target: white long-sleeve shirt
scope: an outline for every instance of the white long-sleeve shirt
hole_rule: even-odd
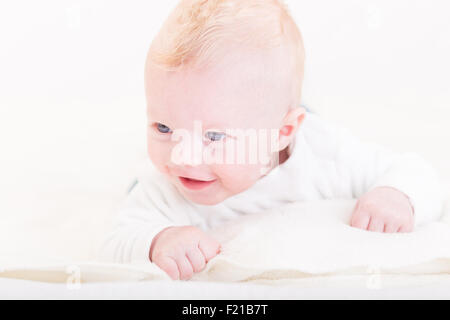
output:
[[[388,186],[398,189],[408,196],[414,208],[416,225],[439,218],[443,205],[442,190],[438,176],[433,168],[415,153],[397,154],[378,145],[362,142],[350,134],[348,130],[338,127],[314,114],[308,113],[296,136],[294,144],[290,146],[290,158],[260,179],[249,189],[213,206],[198,205],[184,198],[162,173],[158,172],[149,162],[137,184],[130,193],[120,212],[115,228],[104,244],[101,254],[101,258],[124,263],[149,261],[149,251],[154,236],[166,227],[192,225],[207,230],[243,215],[263,212],[291,202],[325,199],[349,199],[358,198],[375,187]]]

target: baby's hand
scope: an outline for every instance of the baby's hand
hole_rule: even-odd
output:
[[[187,280],[191,278],[195,272],[200,272],[205,267],[207,262],[217,255],[221,251],[220,243],[196,227],[190,226],[184,226],[180,227],[170,227],[165,229],[158,233],[153,240],[150,251],[150,260],[163,270],[174,280]]]
[[[412,232],[414,224],[414,211],[408,197],[403,193],[391,187],[378,187],[362,196],[358,201],[352,215],[351,226],[362,229],[371,231],[388,233],[403,232]]]

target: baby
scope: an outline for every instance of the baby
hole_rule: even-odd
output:
[[[169,17],[150,47],[145,70],[148,128],[148,168],[131,192],[121,211],[117,226],[104,245],[103,254],[117,262],[153,262],[174,279],[189,279],[220,252],[221,246],[207,230],[243,215],[256,214],[293,202],[337,198],[358,198],[350,223],[353,227],[375,232],[411,232],[415,225],[439,218],[442,206],[438,177],[433,168],[416,154],[396,154],[379,146],[361,142],[344,129],[339,128],[301,107],[301,93],[304,65],[304,50],[301,34],[284,4],[278,0],[182,0]]]

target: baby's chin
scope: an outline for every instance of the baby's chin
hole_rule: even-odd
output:
[[[192,202],[199,205],[212,206],[217,205],[221,203],[230,197],[225,195],[211,192],[186,192],[188,191],[181,189],[178,185],[177,188],[183,197],[191,202]]]
[[[214,206],[219,204],[223,202],[226,199],[214,199],[213,197],[205,198],[200,199],[196,197],[196,198],[189,197],[189,198],[185,196],[188,200],[198,205],[210,206]]]

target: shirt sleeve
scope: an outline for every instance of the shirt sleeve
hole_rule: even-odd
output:
[[[159,232],[168,227],[178,225],[166,212],[170,211],[167,200],[162,193],[156,182],[145,179],[139,179],[137,184],[130,192],[125,202],[120,209],[113,230],[104,243],[100,251],[100,259],[120,263],[137,263],[150,262],[149,254],[151,244],[153,239]]]
[[[365,193],[375,188],[384,186],[394,188],[402,192],[409,198],[414,210],[416,226],[439,218],[442,212],[443,204],[443,189],[439,178],[434,168],[418,154],[410,152],[406,153],[396,153],[386,148],[376,144],[363,142],[355,137],[346,129],[336,127],[337,157],[338,169],[348,175],[354,197],[358,198]]]

